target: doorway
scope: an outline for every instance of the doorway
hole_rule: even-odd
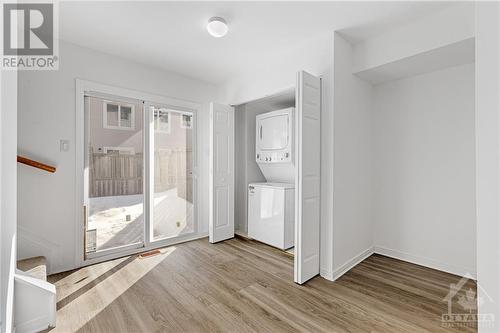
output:
[[[304,71],[298,71],[295,88],[273,95],[268,95],[260,99],[232,106],[215,103],[211,103],[210,112],[209,241],[214,243],[233,238],[235,233],[248,236],[248,216],[257,216],[260,230],[258,237],[254,233],[251,237],[269,245],[284,249],[294,246],[294,282],[302,284],[319,274],[320,268],[320,134],[321,102],[321,79]],[[271,148],[265,153],[257,151],[256,137],[263,138],[262,127],[256,127],[256,119],[259,115],[270,111],[285,112],[279,108],[290,108],[289,113],[293,115],[292,121],[286,120],[283,126],[271,125],[269,129],[274,138],[270,140],[278,146],[281,141],[294,142],[287,146],[287,151]],[[262,181],[264,177],[267,182],[261,183],[274,188],[293,190],[292,195],[282,196],[281,205],[274,205],[271,196],[261,196],[256,199],[258,203],[250,207],[248,191],[253,194],[255,181]],[[245,121],[239,124],[235,122],[235,107],[244,113]],[[275,217],[274,223],[270,223],[269,215]],[[276,181],[288,181],[277,186]],[[294,242],[282,240],[294,237]],[[295,227],[293,231],[288,228],[290,224]],[[242,137],[235,140],[235,133]],[[287,131],[280,131],[286,127]]]
[[[78,144],[77,155],[81,154],[81,183],[76,185],[83,190],[77,202],[83,203],[82,233],[77,235],[81,242],[77,242],[78,251],[82,254],[78,266],[93,263],[181,242],[198,236],[197,215],[196,142],[196,105],[191,103],[131,91],[82,81],[81,87],[77,87],[77,96],[81,97],[80,104],[81,116],[76,118],[81,130],[81,140]],[[93,87],[85,89],[85,85]]]
[[[125,249],[144,247],[144,204],[145,200],[144,191],[144,122],[142,102],[137,100],[128,100],[122,97],[112,96],[107,98],[88,95],[84,98],[85,108],[85,164],[88,170],[85,176],[86,195],[84,199],[86,208],[85,231],[85,252],[88,257],[116,252]]]

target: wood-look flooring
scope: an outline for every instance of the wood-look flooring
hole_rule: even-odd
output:
[[[70,272],[50,276],[48,280],[56,284],[58,303],[57,327],[49,332],[352,332],[477,332],[474,327],[442,327],[441,315],[449,310],[443,298],[448,294],[450,283],[457,283],[460,277],[378,255],[372,255],[335,282],[316,277],[302,286],[293,283],[293,258],[286,253],[257,242],[237,238],[216,244],[209,244],[207,238],[162,249],[161,254],[143,258],[133,256],[91,266]],[[469,281],[463,289],[476,290],[475,282]],[[459,313],[465,313],[454,299],[453,310]]]

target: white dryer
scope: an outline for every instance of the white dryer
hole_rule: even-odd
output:
[[[256,115],[256,161],[264,176],[268,182],[294,183],[295,170],[294,165],[294,108],[288,108]]]
[[[294,206],[295,202],[294,193],[294,185],[286,183],[251,183],[248,187],[248,236],[254,239],[272,246],[285,250],[294,246]]]

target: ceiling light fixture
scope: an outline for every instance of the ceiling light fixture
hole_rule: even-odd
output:
[[[217,38],[222,37],[227,34],[228,30],[228,27],[226,22],[223,18],[219,17],[213,17],[209,19],[207,26],[207,31],[208,31],[210,35]]]

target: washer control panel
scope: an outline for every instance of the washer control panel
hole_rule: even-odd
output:
[[[288,152],[261,152],[256,154],[256,162],[261,163],[274,163],[291,162],[291,154]]]

